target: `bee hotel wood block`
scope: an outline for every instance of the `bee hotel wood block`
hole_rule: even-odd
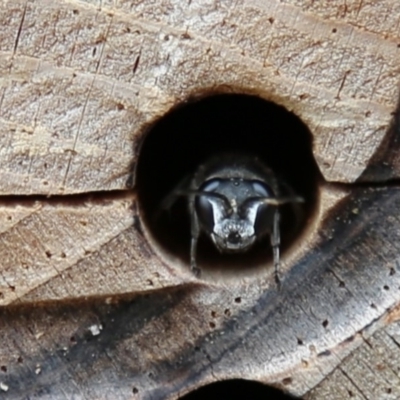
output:
[[[312,2],[304,0],[245,0],[233,2],[167,1],[13,1],[1,0],[0,5],[0,315],[0,398],[105,398],[175,399],[205,384],[221,379],[240,378],[266,382],[308,399],[385,399],[400,397],[399,356],[399,220],[400,196],[396,186],[368,188],[351,186],[356,180],[381,183],[399,177],[396,111],[400,55],[398,28],[399,2],[392,0],[373,2],[348,1]],[[250,93],[286,107],[306,123],[314,136],[313,154],[327,183],[319,185],[319,204],[306,232],[283,258],[284,285],[279,293],[273,285],[271,267],[250,276],[225,277],[223,273],[196,279],[185,264],[171,259],[154,243],[140,219],[135,185],[131,191],[126,182],[138,159],[147,128],[180,102],[209,93]]]

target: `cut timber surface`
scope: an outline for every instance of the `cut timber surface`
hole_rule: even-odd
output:
[[[0,399],[175,399],[205,384],[224,379],[241,378],[267,383],[309,400],[400,399],[400,218],[400,187],[381,184],[400,177],[400,118],[397,110],[400,56],[399,18],[400,4],[397,0],[367,1],[256,0],[220,1],[209,0],[21,1],[0,1]],[[128,187],[148,127],[178,103],[210,93],[250,93],[284,106],[306,122],[314,137],[314,155],[326,182],[319,185],[319,206],[306,233],[284,258],[282,291],[276,291],[271,269],[224,280],[223,271],[197,280],[184,263],[167,256],[151,238],[140,216],[135,185]],[[356,181],[379,184],[372,187],[351,185]]]
[[[326,179],[351,182],[359,177],[384,137],[397,96],[399,55],[398,20],[400,5],[395,0],[375,2],[348,1],[344,6],[341,1],[332,1],[328,10],[307,8],[309,1],[290,2],[251,0],[228,2],[195,1],[186,3],[176,0],[154,2],[150,1],[81,2],[77,1],[3,1],[0,6],[0,125],[1,129],[0,190],[1,194],[64,194],[124,188],[129,168],[138,158],[133,144],[141,135],[145,126],[161,116],[172,106],[189,97],[211,90],[254,93],[284,106],[293,111],[307,123],[315,136],[315,156]],[[376,25],[377,15],[382,15],[386,29]]]

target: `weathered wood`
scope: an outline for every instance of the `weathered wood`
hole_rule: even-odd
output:
[[[283,257],[283,289],[277,292],[270,267],[228,275],[225,271],[207,271],[201,280],[191,276],[186,262],[172,257],[156,243],[140,215],[135,186],[128,192],[127,181],[134,170],[147,127],[181,101],[211,92],[254,94],[287,107],[308,124],[314,137],[314,155],[326,180],[351,183],[357,180],[381,182],[399,179],[399,115],[391,122],[398,98],[398,67],[400,60],[398,29],[399,2],[392,0],[373,2],[352,1],[311,2],[300,0],[187,1],[76,1],[1,1],[0,6],[0,331],[0,398],[19,399],[23,398],[174,399],[215,380],[242,378],[267,383],[308,399],[394,399],[400,396],[399,352],[400,224],[398,216],[400,190],[394,185],[370,188],[320,183],[318,208],[303,235]]]
[[[1,138],[0,185],[2,194],[61,194],[124,188],[129,167],[135,161],[134,144],[144,127],[180,101],[209,89],[253,93],[288,107],[307,123],[315,136],[315,156],[325,177],[330,180],[354,181],[362,172],[384,136],[397,93],[398,40],[385,31],[357,27],[367,14],[372,18],[394,5],[392,1],[379,2],[377,6],[360,7],[356,1],[346,6],[336,5],[337,15],[330,18],[309,13],[305,5],[286,4],[273,0],[210,4],[198,2],[182,7],[178,1],[143,2],[133,7],[130,2],[96,4],[76,1],[55,3],[44,1],[1,1],[0,61],[1,81],[0,121],[2,132]]]
[[[4,216],[3,230],[0,234],[0,306],[14,303],[39,302],[51,300],[65,300],[83,297],[109,296],[128,293],[139,293],[162,288],[178,286],[195,280],[188,266],[189,247],[187,251],[186,263],[175,258],[170,258],[149,236],[137,213],[136,196],[132,194],[123,195],[111,194],[100,198],[83,196],[77,198],[58,197],[33,201],[6,201],[0,207],[0,215]],[[237,271],[231,277],[227,272],[219,269],[204,271],[202,280],[218,286],[229,284],[239,296],[243,285],[253,285],[261,290],[264,285],[269,285],[272,271],[263,264],[257,269]],[[283,270],[307,253],[319,240],[319,234],[310,228],[310,233],[283,258]],[[334,205],[346,195],[344,191],[326,189],[321,193],[320,210],[312,225],[325,218]]]
[[[15,306],[3,309],[1,324],[4,336],[9,338],[2,347],[1,361],[7,368],[6,382],[10,398],[20,398],[25,393],[48,393],[52,396],[70,396],[79,392],[82,397],[110,398],[116,389],[120,398],[130,398],[133,385],[139,390],[140,398],[172,398],[202,384],[218,379],[238,377],[268,382],[300,395],[312,388],[377,329],[397,320],[400,282],[398,247],[400,230],[398,218],[387,213],[389,206],[400,207],[400,192],[397,188],[379,190],[361,189],[354,192],[337,210],[333,218],[324,224],[320,243],[288,271],[281,291],[244,284],[238,289],[207,284],[188,284],[179,289],[166,289],[113,304],[112,299],[101,299],[94,302],[51,305],[40,307]],[[101,326],[99,335],[92,337],[91,325]],[[64,380],[65,368],[68,368],[69,380]],[[18,332],[18,342],[13,341],[14,332]],[[354,214],[355,206],[364,212]],[[22,357],[24,363],[18,363],[18,357]]]

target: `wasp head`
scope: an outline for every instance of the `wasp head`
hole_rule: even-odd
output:
[[[265,182],[240,178],[231,178],[223,179],[219,178],[206,181],[201,187],[195,203],[195,208],[201,226],[221,252],[243,252],[249,249],[261,235],[268,231],[272,223],[273,210],[262,200],[273,195],[271,188]]]

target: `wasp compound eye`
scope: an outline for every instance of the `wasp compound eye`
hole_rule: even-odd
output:
[[[200,195],[195,199],[195,209],[198,215],[199,221],[207,232],[212,232],[214,227],[215,223],[223,218],[227,213],[226,207],[224,203],[221,199],[213,198],[206,194]]]
[[[321,177],[312,153],[312,136],[302,121],[283,107],[255,96],[236,94],[221,94],[185,102],[154,123],[146,132],[139,150],[135,179],[141,219],[148,238],[166,262],[178,268],[190,268],[195,265],[202,270],[204,280],[209,276],[225,276],[233,279],[250,274],[265,274],[268,269],[273,270],[273,256],[271,236],[278,226],[279,236],[275,233],[274,242],[283,257],[305,230],[306,223],[314,214],[317,202],[317,186]],[[227,223],[241,227],[235,231],[223,231]],[[304,203],[282,202],[282,198],[301,199]],[[279,209],[279,222],[275,215]]]
[[[252,184],[254,191],[257,195],[265,197],[268,196],[273,196],[273,192],[272,192],[271,188],[264,183],[259,181],[253,181]]]

